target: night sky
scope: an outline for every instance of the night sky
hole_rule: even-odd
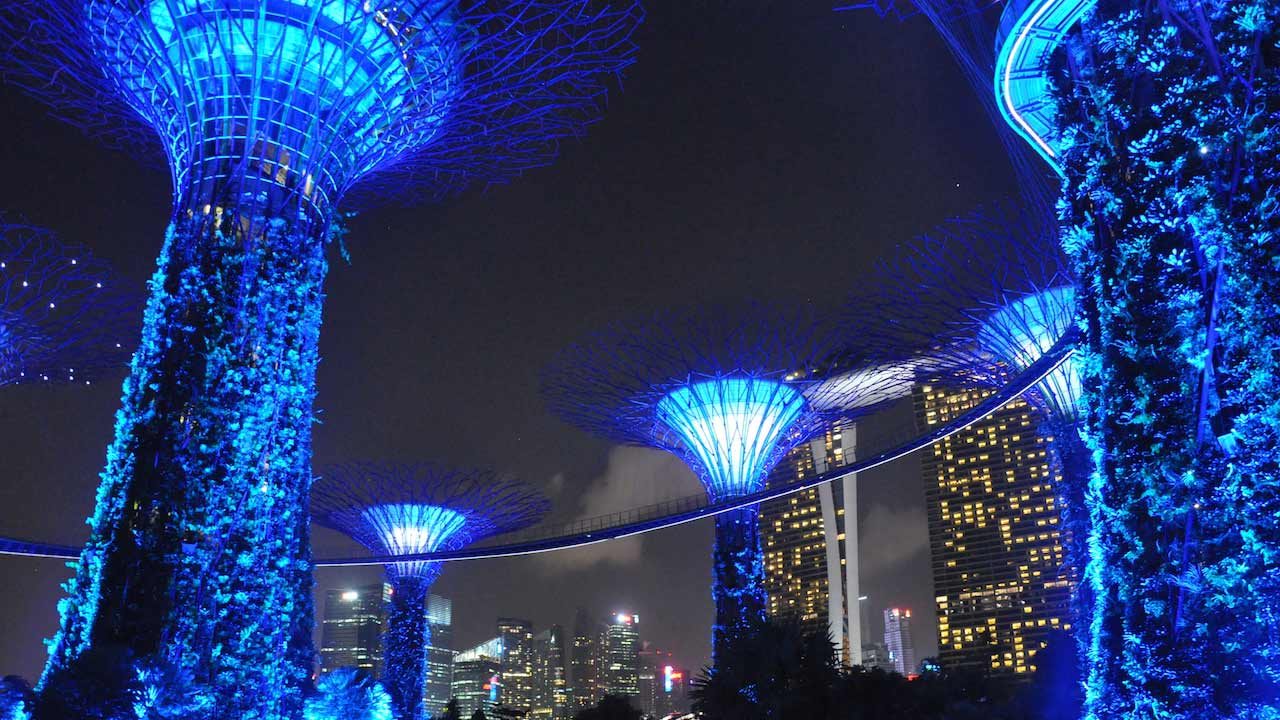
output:
[[[471,192],[438,205],[368,210],[350,221],[350,265],[332,252],[321,352],[314,467],[349,459],[425,460],[496,467],[551,492],[558,517],[589,516],[698,492],[697,480],[676,459],[648,450],[612,447],[563,424],[543,411],[537,389],[537,371],[564,344],[607,321],[674,304],[784,297],[835,304],[874,260],[940,221],[1013,192],[1013,177],[989,120],[925,19],[883,21],[870,12],[833,13],[827,1],[650,2],[638,62],[609,100],[604,117],[581,141],[567,143],[556,163],[503,186]],[[578,604],[603,614],[625,609],[642,616],[641,636],[695,668],[710,655],[710,520],[623,541],[531,558],[475,561],[448,566],[433,591],[454,600],[455,639],[460,649],[492,637],[498,615],[529,618],[539,630],[556,621],[570,628]],[[0,208],[90,247],[116,265],[122,280],[140,289],[152,269],[169,211],[168,173],[114,151],[49,117],[46,108],[9,89],[0,91]],[[83,540],[124,372],[92,387],[4,388],[0,402],[0,533],[76,544]],[[863,588],[876,612],[893,604],[915,609],[917,654],[936,651],[919,462],[910,458],[862,477]],[[55,605],[68,572],[58,561],[0,557],[0,673],[37,678],[57,622]],[[318,570],[316,591],[378,579],[380,570]],[[316,531],[316,555],[352,554],[356,547],[335,533]]]

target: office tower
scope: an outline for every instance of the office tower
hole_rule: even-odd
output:
[[[570,661],[571,679],[570,705],[574,714],[597,704],[604,693],[604,668],[603,655],[605,627],[586,610],[580,607],[575,613],[574,632]]]
[[[855,664],[861,653],[866,631],[854,599],[860,597],[858,575],[856,474],[761,504],[760,521],[765,564],[765,586],[768,597],[768,613],[771,618],[797,620],[805,632],[829,635],[845,663]],[[824,434],[793,450],[768,478],[767,486],[789,485],[853,462],[856,449],[856,428],[852,425],[833,425]]]
[[[497,622],[498,635],[502,642],[501,702],[505,707],[527,713],[534,706],[534,651],[532,625],[529,621],[511,618],[499,618]]]
[[[453,635],[450,600],[430,593],[427,602],[427,622],[429,631],[427,650],[427,668],[424,706],[428,715],[433,717],[442,713],[452,695]]]
[[[898,608],[892,608],[884,610],[884,636],[890,662],[894,671],[904,675],[916,673],[914,647],[911,632],[911,611]]]
[[[382,647],[381,638],[391,587],[386,583],[377,583],[358,587],[326,590],[320,643],[321,672],[327,672],[340,667],[353,667],[366,670],[376,677],[382,672]]]
[[[645,717],[660,718],[686,707],[684,685],[685,672],[675,665],[672,654],[653,648],[646,641],[638,654],[639,658],[638,707]]]
[[[626,613],[616,613],[606,632],[605,665],[605,690],[609,694],[636,699],[639,694],[638,682],[639,678],[638,655],[640,645],[638,628],[640,616]]]
[[[494,638],[479,645],[456,654],[453,659],[452,696],[457,699],[462,718],[469,718],[479,709],[489,714],[502,700],[501,678],[503,647],[501,638]]]
[[[1070,628],[1070,598],[1076,571],[1066,563],[1057,497],[1058,475],[1053,469],[1048,447],[1053,437],[1037,431],[1044,423],[1036,410],[1019,397],[983,421],[931,446],[922,458],[939,635],[939,662],[945,670],[961,668],[1026,677],[1035,669],[1034,657],[1052,630]],[[966,412],[991,394],[989,390],[959,389],[927,384],[917,386],[914,394],[917,422],[924,431]]]
[[[878,669],[887,672],[895,672],[896,670],[888,649],[884,643],[880,642],[864,644],[863,648],[861,664],[863,668],[869,669]]]
[[[558,624],[551,627],[535,636],[533,641],[534,653],[534,706],[529,715],[531,717],[565,720],[569,717],[569,689],[565,663],[565,642],[563,628]]]

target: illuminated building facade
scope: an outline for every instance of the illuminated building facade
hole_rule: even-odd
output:
[[[564,630],[560,625],[554,625],[535,636],[533,642],[535,663],[534,670],[535,703],[529,717],[548,718],[555,720],[567,720],[570,716],[569,700],[570,692],[566,664],[566,648]]]
[[[502,644],[501,669],[501,682],[502,686],[501,701],[504,707],[527,714],[535,705],[535,658],[532,625],[529,621],[511,618],[499,618],[497,622],[498,636]]]
[[[321,672],[326,672],[343,667],[353,667],[369,671],[373,677],[379,677],[382,669],[382,635],[391,589],[389,584],[380,583],[352,588],[326,590],[319,651]]]
[[[457,653],[454,657],[452,679],[452,697],[457,699],[462,718],[471,718],[478,709],[489,715],[502,700],[501,676],[503,648],[501,638],[494,638],[472,648]]]
[[[686,671],[675,665],[671,653],[655,649],[646,642],[638,654],[639,659],[638,708],[646,718],[660,718],[687,707],[685,688]]]
[[[1052,630],[1071,630],[1071,599],[1076,573],[1067,560],[1058,507],[1058,476],[1049,452],[1052,438],[1037,431],[1043,421],[1038,410],[1019,397],[975,425],[932,445],[922,458],[939,637],[939,659],[941,666],[1026,677],[1035,670],[1035,656]],[[990,395],[990,390],[946,388],[939,385],[919,384],[914,394],[917,421],[924,430],[962,414]]]
[[[426,645],[425,713],[433,718],[443,712],[452,694],[452,672],[454,652],[453,647],[452,605],[449,599],[429,593],[426,604],[428,635]]]
[[[910,609],[891,608],[884,611],[884,637],[889,663],[894,671],[903,675],[916,674],[915,652],[911,624],[911,613]]]
[[[574,714],[597,704],[603,695],[605,686],[605,667],[604,654],[606,630],[604,624],[599,621],[586,609],[579,607],[575,613],[574,633],[570,651],[570,705]]]
[[[638,615],[620,612],[615,614],[606,631],[605,640],[605,691],[609,694],[635,699],[639,697],[639,658],[640,644],[639,629],[640,619]]]
[[[769,617],[796,619],[806,633],[828,634],[846,664],[855,664],[866,641],[858,600],[850,612],[850,599],[860,597],[857,533],[857,476],[852,476],[760,504],[760,519]],[[789,453],[768,478],[766,485],[787,485],[834,469],[854,460],[857,429],[852,425],[837,425]]]

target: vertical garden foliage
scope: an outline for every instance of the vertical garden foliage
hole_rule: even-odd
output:
[[[382,682],[390,696],[393,713],[397,720],[421,720],[425,717],[423,701],[427,666],[426,649],[430,639],[426,613],[426,602],[429,588],[434,577],[402,577],[394,580],[384,639],[384,670]],[[438,574],[438,564],[434,564],[435,571],[432,575]]]
[[[1088,577],[1094,596],[1085,699],[1089,718],[1280,718],[1280,641],[1276,634],[1280,609],[1280,466],[1280,244],[1276,181],[1280,163],[1278,3],[1272,0],[1178,2],[1101,0],[1068,55],[1073,84],[1057,93],[1064,132],[1065,195],[1061,205],[1065,246],[1077,262],[1087,343],[1084,353],[1086,436],[1095,464],[1088,490],[1091,526]]]
[[[713,553],[713,599],[716,610],[716,620],[713,632],[713,652],[717,657],[733,638],[764,619],[767,600],[764,584],[763,554],[759,533],[758,506],[753,505],[715,515],[715,537]]]
[[[72,683],[105,702],[123,697],[129,689],[78,669],[89,648],[120,647],[141,661],[171,668],[219,699],[213,717],[272,720],[302,715],[301,691],[310,671],[310,558],[307,531],[310,437],[325,260],[322,230],[258,213],[239,215],[214,208],[208,212],[180,213],[170,226],[151,288],[141,345],[132,363],[90,526],[91,536],[60,608],[62,621],[41,686],[51,695]]]

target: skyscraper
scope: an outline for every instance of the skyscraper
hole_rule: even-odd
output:
[[[425,696],[425,707],[428,715],[435,716],[443,712],[452,694],[452,674],[454,653],[451,611],[451,600],[432,594],[427,599],[427,620],[429,631],[429,643],[427,647],[427,664]]]
[[[575,613],[574,632],[570,658],[571,682],[570,704],[573,714],[595,705],[603,695],[605,681],[603,653],[605,633],[605,626],[594,618],[586,609],[579,607]]]
[[[501,702],[505,707],[527,713],[532,709],[534,704],[534,651],[532,623],[526,620],[510,618],[499,618],[497,622],[498,635],[502,642],[501,669]]]
[[[636,699],[639,694],[639,616],[627,613],[616,613],[606,632],[605,666],[606,693]]]
[[[367,670],[376,677],[382,673],[382,651],[381,636],[391,587],[383,582],[349,589],[331,589],[326,592],[320,644],[321,672],[327,672],[340,667],[353,667]]]
[[[1034,657],[1052,630],[1070,628],[1070,598],[1076,570],[1066,564],[1056,496],[1059,477],[1049,457],[1050,436],[1036,431],[1043,423],[1036,410],[1019,397],[983,421],[931,446],[922,459],[929,525],[930,547],[938,618],[939,662],[944,667],[1027,676],[1035,669]],[[914,393],[917,422],[924,431],[968,411],[991,394],[988,390],[944,388],[929,384],[917,386]]]
[[[565,642],[563,628],[558,624],[551,627],[535,636],[533,641],[534,651],[534,705],[529,717],[548,718],[555,720],[566,720],[569,716],[569,689],[565,663]]]
[[[916,672],[915,654],[911,630],[911,610],[896,608],[891,608],[884,611],[884,620],[885,628],[884,633],[885,645],[888,651],[889,661],[895,671],[903,675],[908,675]]]
[[[672,653],[652,648],[646,641],[639,653],[638,707],[645,717],[660,718],[687,707],[685,696],[685,672],[675,665]]]
[[[846,663],[856,663],[865,640],[856,599],[859,595],[857,537],[857,491],[855,475],[761,504],[760,519],[769,617],[797,619],[805,632],[829,635]],[[856,428],[851,425],[835,425],[820,436],[792,451],[767,479],[766,486],[789,485],[853,462],[856,446]]]
[[[494,638],[486,642],[457,654],[454,658],[452,678],[452,696],[457,699],[462,718],[469,718],[478,710],[483,710],[488,714],[502,699],[501,675],[503,648],[501,638]]]

